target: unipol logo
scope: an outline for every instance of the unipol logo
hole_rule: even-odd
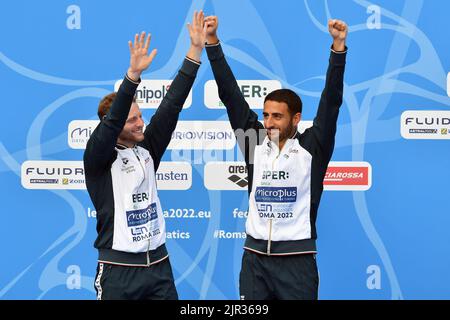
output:
[[[172,80],[142,80],[137,89],[135,94],[136,102],[140,108],[147,109],[154,109],[158,108],[169,89],[172,82]],[[189,108],[192,103],[192,89],[189,93],[183,106],[183,108]],[[114,90],[117,92],[123,80],[120,80],[115,83]]]

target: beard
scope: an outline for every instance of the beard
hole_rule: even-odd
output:
[[[142,132],[133,132],[125,130],[123,130],[119,136],[119,140],[124,141],[135,143],[136,143],[140,142],[144,140],[144,136]]]
[[[296,130],[295,126],[291,124],[287,127],[282,129],[278,128],[274,128],[270,129],[271,130],[267,132],[267,135],[269,139],[270,140],[278,145],[283,142],[285,142],[285,141],[293,136]]]

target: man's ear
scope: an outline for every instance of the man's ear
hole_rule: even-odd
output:
[[[299,123],[301,119],[301,113],[296,113],[293,117],[293,122],[294,126],[297,126]]]

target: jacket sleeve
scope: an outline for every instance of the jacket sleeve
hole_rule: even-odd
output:
[[[331,51],[329,61],[328,71],[327,69],[325,87],[321,95],[318,110],[311,129],[315,139],[319,146],[327,162],[330,160],[334,147],[337,122],[339,111],[343,98],[343,82],[346,58],[346,51],[340,52]]]
[[[231,70],[226,60],[220,44],[220,43],[213,45],[207,45],[206,50],[218,88],[219,97],[226,107],[227,112],[232,128],[235,132],[241,128],[243,136],[236,135],[241,151],[243,152],[247,163],[248,164],[253,155],[249,153],[255,145],[259,144],[265,138],[264,127],[258,120],[258,116],[255,112],[251,110],[243,95]],[[246,131],[253,128],[256,131],[250,132]]]
[[[144,140],[140,145],[147,149],[150,153],[154,162],[155,173],[156,172],[162,157],[171,139],[172,134],[176,127],[178,120],[179,114],[194,82],[200,64],[186,58],[183,63],[182,66],[158,108],[146,128],[144,134]]]
[[[93,132],[87,144],[83,157],[85,170],[92,175],[98,175],[107,170],[115,151],[115,147],[118,137],[124,126],[128,116],[135,92],[140,82],[134,82],[126,76],[119,88],[116,96],[107,115],[99,124]]]

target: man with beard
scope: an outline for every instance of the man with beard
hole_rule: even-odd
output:
[[[175,128],[184,103],[191,89],[200,65],[200,57],[205,44],[204,14],[194,12],[193,22],[188,27],[191,40],[190,48],[176,77],[145,130],[141,112],[134,98],[142,72],[148,68],[156,54],[155,48],[149,55],[150,35],[146,39],[144,31],[140,36],[136,34],[134,44],[129,41],[130,57],[130,65],[125,77],[117,93],[109,94],[101,100],[98,110],[98,115],[101,121],[90,137],[84,155],[84,164],[87,189],[97,212],[97,229],[98,235],[94,245],[99,251],[95,288],[98,300],[121,299],[178,299],[171,267],[165,243],[165,222],[157,191],[155,174]]]
[[[333,40],[325,84],[313,126],[301,134],[297,130],[302,111],[302,101],[294,91],[287,89],[274,90],[265,97],[263,113],[264,127],[258,120],[257,114],[250,109],[225,58],[216,32],[218,25],[217,17],[209,16],[204,20],[207,27],[207,42],[206,49],[218,87],[219,97],[226,107],[231,125],[235,131],[239,145],[244,155],[248,170],[249,192],[249,207],[246,228],[247,237],[245,242],[239,283],[241,299],[318,299],[318,273],[316,261],[316,222],[317,212],[323,188],[323,179],[333,152],[338,115],[343,95],[343,80],[346,57],[346,48],[345,43],[348,29],[344,21],[334,20],[328,21],[328,28]]]

